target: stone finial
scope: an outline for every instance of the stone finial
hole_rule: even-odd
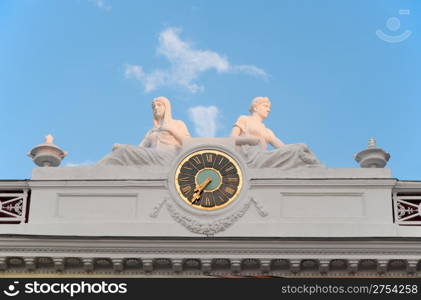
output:
[[[47,134],[49,135],[45,136],[45,144],[53,144],[53,140],[54,138],[51,134]]]
[[[368,148],[370,149],[378,147],[376,145],[376,140],[374,138],[370,138],[368,141]]]
[[[57,146],[53,144],[53,136],[49,133],[45,138],[44,144],[36,145],[27,155],[32,158],[35,164],[40,167],[55,167],[59,166],[62,160],[68,153],[64,151]]]
[[[390,154],[384,151],[383,149],[377,148],[376,141],[373,137],[368,140],[368,148],[359,152],[354,156],[355,160],[359,163],[362,168],[384,168],[390,158]]]

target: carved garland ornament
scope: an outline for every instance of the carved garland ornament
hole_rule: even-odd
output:
[[[178,209],[173,203],[170,203],[167,198],[161,202],[155,207],[149,217],[156,218],[159,214],[161,208],[165,205],[172,218],[190,231],[194,233],[202,234],[207,235],[213,235],[217,233],[225,230],[229,227],[244,215],[248,210],[253,203],[257,211],[261,217],[265,217],[269,214],[263,209],[263,205],[253,198],[250,198],[248,202],[243,205],[241,209],[230,215],[210,222],[202,222]]]

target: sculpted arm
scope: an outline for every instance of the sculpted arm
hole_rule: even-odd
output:
[[[245,128],[247,128],[247,122],[246,118],[243,117],[245,116],[241,116],[233,126],[231,133],[232,138],[233,137],[237,137],[235,143],[240,146],[241,145],[251,145],[253,146],[258,144],[259,143],[259,139],[255,137],[245,135]]]
[[[240,136],[241,132],[241,130],[238,126],[234,125],[231,132],[231,136]]]
[[[190,137],[190,134],[186,126],[183,121],[178,121],[178,122],[177,126],[164,126],[160,129],[167,131],[173,135],[175,139],[180,143],[178,144],[182,144],[184,139]]]
[[[268,143],[272,145],[275,148],[279,148],[286,145],[280,140],[280,139],[276,137],[274,133],[269,129],[269,134]]]
[[[247,126],[247,122],[245,117],[244,116],[240,116],[236,122],[233,126],[231,133],[231,136],[240,136],[245,133],[245,129]]]
[[[150,147],[151,145],[150,141],[149,136],[150,131],[148,131],[148,132],[138,146],[141,147]],[[113,143],[112,151],[115,151],[125,146],[124,144],[115,143],[114,145]]]
[[[141,142],[140,141],[139,147],[150,147],[151,145],[150,138],[149,140],[150,131],[147,132],[147,133]]]

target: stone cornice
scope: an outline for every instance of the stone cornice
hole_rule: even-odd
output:
[[[29,188],[29,180],[0,180],[0,188],[1,190],[5,190],[12,189],[12,190],[19,189],[25,189]]]
[[[6,274],[21,272],[23,268],[30,272],[45,274],[107,274],[116,276],[127,274],[140,276],[157,275],[199,276],[242,275],[246,276],[263,274],[277,276],[388,276],[388,274],[399,274],[399,276],[417,276],[420,271],[421,244],[419,239],[299,239],[262,239],[258,238],[238,239],[233,238],[215,239],[179,239],[133,238],[129,239],[117,238],[38,237],[34,236],[0,236],[0,269]],[[72,264],[75,260],[79,262],[76,267]],[[49,267],[45,265],[45,261],[49,261]]]
[[[143,179],[139,180],[31,180],[28,185],[33,188],[63,187],[99,187],[103,188],[112,187],[136,187],[153,188],[160,187],[164,188],[166,185],[166,179]]]
[[[252,238],[244,239],[218,239],[214,238],[206,239],[152,239],[92,238],[62,237],[58,238],[48,237],[4,237],[0,238],[0,252],[18,251],[53,252],[94,252],[127,253],[147,253],[208,254],[249,254],[253,253],[259,256],[266,255],[299,253],[303,254],[334,255],[344,254],[351,255],[369,254],[378,255],[421,255],[421,239],[368,239],[362,240],[349,238],[341,240],[321,239],[295,240],[297,239],[265,240]]]
[[[397,181],[395,188],[396,191],[407,191],[420,192],[421,194],[421,181]]]
[[[264,187],[289,186],[298,186],[302,187],[309,186],[338,186],[342,187],[347,186],[358,187],[358,186],[366,188],[373,187],[393,187],[396,183],[397,179],[387,179],[369,178],[365,179],[345,178],[325,178],[321,179],[309,178],[303,178],[299,179],[293,178],[260,178],[258,179],[251,179],[250,183],[251,187]]]

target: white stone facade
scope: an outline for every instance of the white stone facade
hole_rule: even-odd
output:
[[[138,276],[165,276],[169,274],[184,276],[266,275],[275,276],[386,276],[393,274],[420,276],[421,237],[421,181],[400,181],[392,177],[389,169],[377,168],[336,169],[328,168],[305,168],[290,170],[247,168],[235,151],[235,146],[229,139],[197,140],[185,147],[173,164],[163,168],[93,166],[57,168],[36,168],[30,181],[0,181],[0,200],[3,204],[0,213],[0,269],[7,273],[20,272],[99,274],[122,274]],[[243,171],[244,185],[237,199],[224,208],[211,211],[199,210],[180,200],[174,187],[174,169],[185,154],[199,149],[216,149],[225,151],[237,160]]]

